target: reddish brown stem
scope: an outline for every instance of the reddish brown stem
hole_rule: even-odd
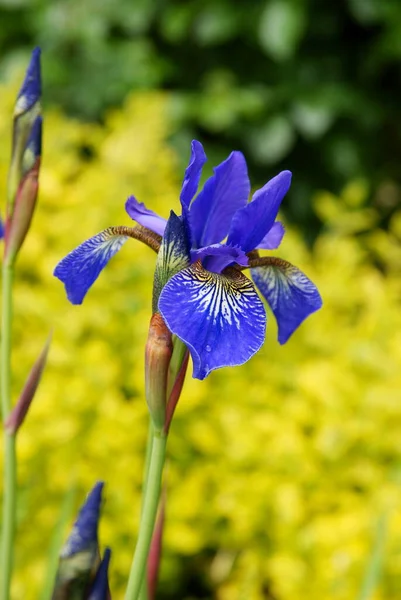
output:
[[[189,351],[187,350],[182,364],[174,384],[167,404],[166,411],[165,425],[164,429],[167,436],[169,429],[178,401],[180,397],[184,382],[189,358]]]
[[[165,516],[166,492],[165,487],[162,492],[159,504],[159,510],[148,557],[147,572],[148,600],[154,600],[155,598],[160,564]]]

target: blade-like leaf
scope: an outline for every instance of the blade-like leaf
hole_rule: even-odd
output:
[[[14,434],[19,430],[26,416],[40,382],[41,378],[46,362],[49,348],[51,341],[51,334],[50,334],[42,351],[31,370],[18,401],[14,408],[6,419],[5,426],[9,433]]]

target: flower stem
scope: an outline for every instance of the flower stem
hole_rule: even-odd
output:
[[[3,509],[1,549],[1,566],[0,570],[2,574],[0,592],[0,600],[8,600],[10,596],[11,575],[12,571],[16,507],[16,454],[15,435],[3,428],[4,442],[4,476]],[[0,364],[2,417],[5,422],[11,410],[11,341],[12,319],[12,286],[14,270],[12,265],[6,259],[3,265],[2,292],[1,343]]]
[[[138,538],[125,596],[125,600],[137,600],[139,596],[146,571],[148,554],[150,547],[157,514],[158,505],[161,489],[162,473],[164,464],[167,438],[162,431],[154,431],[153,434],[152,446],[146,487],[144,491],[143,509],[141,519]]]
[[[153,425],[151,419],[149,420],[146,449],[144,469],[142,490],[144,490],[147,488],[148,482],[150,462],[153,444]],[[148,600],[148,594],[146,573],[145,573],[142,581],[142,585],[139,597],[140,600]],[[142,516],[144,509],[144,496],[142,496],[141,515]]]

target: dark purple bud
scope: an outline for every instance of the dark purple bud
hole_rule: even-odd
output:
[[[41,378],[46,362],[51,339],[50,335],[44,348],[33,366],[17,403],[5,422],[5,427],[10,434],[15,434],[21,426],[25,418],[40,382]]]
[[[39,101],[41,94],[41,72],[40,61],[41,49],[37,46],[32,52],[30,62],[26,72],[24,81],[18,95],[14,113],[14,116],[17,117],[31,109],[34,104]]]
[[[111,554],[111,550],[106,547],[103,558],[99,566],[88,596],[88,600],[111,600],[111,598],[108,581],[108,570]]]
[[[71,534],[63,548],[60,554],[61,558],[66,558],[78,553],[83,552],[93,547],[97,550],[98,536],[97,538],[98,523],[102,498],[102,493],[104,482],[97,482],[87,497],[86,501],[81,508],[77,519],[72,530]]]
[[[12,150],[8,181],[6,221],[6,237],[13,214],[16,197],[21,186],[25,175],[32,169],[35,162],[32,158],[40,156],[41,136],[41,122],[36,120],[41,112],[40,102],[41,88],[40,59],[40,49],[36,47],[32,53],[31,61],[26,72],[25,79],[18,95],[14,111]]]
[[[103,482],[97,482],[81,508],[73,529],[67,541],[60,552],[60,559],[52,600],[82,599],[86,597],[92,574],[96,568],[98,563],[98,524],[102,499]]]

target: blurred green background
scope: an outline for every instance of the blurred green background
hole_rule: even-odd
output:
[[[51,276],[56,263],[79,242],[111,224],[130,224],[122,205],[130,193],[165,216],[177,206],[180,184],[192,137],[202,140],[209,158],[208,171],[234,148],[244,151],[255,188],[284,167],[294,171],[293,187],[282,205],[288,232],[277,254],[300,266],[317,284],[324,299],[324,309],[309,319],[284,348],[277,345],[274,318],[269,319],[267,342],[262,351],[245,366],[216,372],[202,383],[188,377],[169,440],[167,527],[159,598],[168,599],[393,600],[401,596],[401,313],[400,106],[401,6],[398,0],[352,0],[333,3],[308,0],[158,2],[118,0],[54,1],[0,0],[0,194],[5,197],[13,104],[32,46],[39,44],[43,51],[45,132],[40,202],[19,268],[15,314],[14,392],[16,396],[52,325],[55,336],[44,381],[19,440],[19,488],[17,574],[14,584],[14,598],[39,598],[45,574],[47,554],[65,495],[75,488],[74,511],[95,479],[104,478],[108,485],[100,540],[113,548],[111,583],[114,598],[122,598],[137,529],[147,414],[143,394],[143,350],[149,321],[154,254],[134,242],[126,245],[94,287],[82,307],[69,306],[60,283]],[[381,561],[383,574],[373,592],[367,583]]]

